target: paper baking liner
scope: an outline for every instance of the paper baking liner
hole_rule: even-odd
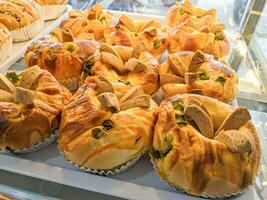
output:
[[[28,25],[16,30],[11,31],[11,34],[14,40],[14,42],[20,42],[27,41],[33,38],[41,32],[44,26],[44,20],[42,16],[41,18],[37,20],[31,24]]]
[[[238,195],[249,190],[250,186],[249,186],[246,188],[240,191],[234,193],[223,195],[211,196],[213,195],[195,195],[188,192],[179,187],[175,186],[174,184],[170,183],[166,180],[162,178],[158,172],[158,170],[154,161],[154,159],[151,153],[151,151],[149,154],[151,163],[153,164],[153,168],[154,168],[158,176],[160,177],[161,181],[165,182],[168,185],[176,190],[178,190],[182,192],[191,196],[201,197],[206,198],[213,198],[211,199],[220,198],[227,198]]]
[[[52,143],[57,140],[58,136],[58,131],[55,131],[55,133],[51,134],[49,138],[47,138],[40,142],[29,147],[19,150],[13,150],[8,148],[6,149],[1,150],[0,153],[6,153],[8,152],[18,154],[29,153],[33,152],[38,151],[48,146]]]
[[[11,54],[12,49],[13,39],[11,36],[0,48],[0,63],[3,63]]]
[[[67,7],[66,3],[65,5],[60,5],[54,4],[56,5],[46,5],[42,6],[43,13],[44,15],[44,20],[52,20],[57,18],[61,16],[66,9]]]
[[[141,158],[144,153],[145,152],[141,153],[133,159],[111,170],[98,170],[84,167],[77,164],[73,162],[67,158],[66,157],[64,153],[60,148],[58,145],[58,148],[60,152],[69,163],[85,171],[95,174],[105,176],[109,176],[118,174],[123,172],[132,166]]]

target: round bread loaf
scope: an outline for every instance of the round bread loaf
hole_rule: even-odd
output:
[[[174,53],[178,51],[195,51],[200,50],[206,53],[210,54],[219,59],[224,58],[229,55],[230,51],[230,45],[228,40],[223,31],[224,25],[220,24],[216,24],[211,29],[206,26],[202,27],[198,27],[193,24],[189,19],[187,21],[183,23],[175,28],[169,31],[168,40],[171,41],[168,48],[169,53]]]
[[[157,106],[150,96],[145,94],[141,86],[135,86],[125,91],[121,98],[116,95],[122,92],[117,84],[111,82],[103,76],[95,76],[89,78],[84,86],[82,86],[65,106],[63,111],[60,129],[59,146],[66,159],[79,166],[92,172],[102,174],[103,170],[107,174],[119,169],[127,163],[137,159],[145,152],[149,149],[153,128],[157,114]]]
[[[213,56],[204,53],[200,51],[195,52],[187,51],[181,51],[169,55],[168,60],[163,63],[158,69],[160,81],[160,85],[162,89],[166,96],[171,96],[176,94],[189,93],[196,93],[215,98],[225,102],[231,102],[236,97],[237,87],[238,80],[236,72],[230,68],[230,67],[226,62],[214,60]]]
[[[260,149],[259,140],[255,128],[250,119],[250,114],[246,108],[236,108],[211,98],[199,95],[186,94],[169,97],[160,104],[158,120],[154,130],[153,147],[151,151],[152,160],[159,176],[171,185],[193,195],[209,197],[218,197],[232,195],[244,190],[249,186],[252,185],[258,169],[260,157]]]
[[[207,10],[194,6],[193,6],[189,0],[186,0],[182,3],[178,2],[170,8],[169,9],[166,17],[167,25],[173,28],[177,27],[178,26],[188,20],[192,20],[198,27],[201,27],[206,26],[210,28],[211,27],[218,22],[216,11],[215,9],[211,9]]]
[[[101,43],[99,47],[95,52],[93,56],[89,59],[82,75],[82,79],[86,79],[86,76],[95,75],[99,75],[103,76],[112,82],[116,82],[116,83],[121,85],[121,89],[126,88],[126,89],[136,85],[141,85],[143,89],[146,94],[152,94],[158,87],[158,76],[156,70],[159,66],[158,60],[145,50],[143,43],[138,44],[135,48],[120,46],[112,46],[105,43]]]
[[[24,57],[25,62],[27,67],[30,67],[36,65],[40,66],[41,68],[49,71],[60,83],[66,87],[71,91],[76,90],[79,86],[80,80],[80,76],[83,70],[85,64],[88,58],[93,54],[99,42],[87,40],[82,41],[78,40],[73,42],[68,42],[62,43],[50,41],[45,38],[37,41],[32,44],[27,50]]]
[[[167,31],[167,27],[164,27],[154,20],[145,21],[139,20],[134,21],[126,15],[122,15],[116,22],[106,28],[104,32],[104,38],[105,42],[111,45],[127,46],[131,47],[135,47],[138,43],[142,42],[145,44],[146,50],[159,59],[168,47]]]
[[[60,85],[56,80],[48,71],[41,70],[37,65],[26,70],[19,77],[14,73],[10,73],[6,76],[16,83],[16,88],[5,76],[1,74],[0,79],[0,89],[6,91],[7,99],[1,94],[0,103],[0,149],[8,149],[12,151],[18,151],[30,147],[35,144],[37,144],[50,137],[54,130],[58,128],[60,117],[64,102],[70,97],[68,90]]]
[[[62,21],[59,28],[56,28],[52,33],[52,39],[60,42],[64,42],[76,40],[84,40],[93,39],[99,41],[103,40],[105,28],[109,25],[115,20],[113,16],[109,13],[103,11],[103,7],[99,4],[96,5],[88,9],[83,11],[77,10],[73,10],[69,12],[69,18]],[[64,37],[64,35],[69,35],[69,37]]]

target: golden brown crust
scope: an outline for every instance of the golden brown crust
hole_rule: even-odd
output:
[[[205,106],[213,122],[215,132],[223,122],[226,117],[234,111],[234,108],[217,100],[211,98],[198,95],[191,95],[185,94],[171,97],[162,102],[159,111],[159,117],[154,131],[153,146],[153,159],[159,175],[170,184],[182,189],[191,194],[199,196],[204,195],[208,196],[229,195],[240,191],[252,185],[258,169],[260,154],[259,140],[255,128],[250,120],[238,129],[237,134],[244,134],[249,140],[251,144],[251,152],[244,151],[240,152],[233,152],[225,143],[218,141],[214,138],[209,139],[201,134],[192,122],[188,119],[182,123],[180,115],[184,114],[182,104],[186,102],[191,98],[194,98]],[[240,145],[243,141],[234,140],[236,145]]]
[[[52,32],[53,33],[54,33],[51,37],[53,40],[61,42],[65,42],[61,35],[63,31],[69,30],[73,36],[73,39],[76,40],[80,39],[81,40],[85,40],[89,38],[94,39],[98,41],[102,41],[104,37],[104,32],[106,28],[114,22],[114,17],[109,13],[105,12],[100,4],[96,4],[96,5],[92,7],[87,10],[82,11],[76,10],[72,10],[69,14],[69,18],[63,21],[60,26],[57,30]]]
[[[103,53],[107,53],[105,52],[95,51],[94,56],[92,70],[91,74],[99,76],[103,76],[112,82],[115,82],[122,87],[129,88],[127,87],[138,85],[142,85],[143,89],[146,94],[152,94],[158,87],[158,76],[156,70],[159,66],[158,60],[149,53],[150,52],[145,51],[140,54],[137,60],[141,63],[147,67],[141,70],[137,70],[130,71],[131,69],[126,68],[128,60],[123,59],[119,58],[113,54],[110,54],[114,56],[108,61],[103,59]],[[124,48],[121,48],[121,50],[117,52],[117,55],[122,55]],[[133,51],[128,51],[130,47],[126,49],[127,56],[123,56],[128,58],[129,53]],[[119,64],[116,64],[116,58],[120,60]],[[117,51],[117,46],[114,46],[114,51]]]
[[[138,40],[137,38],[137,34],[128,29],[127,27],[119,22],[116,22],[116,23],[108,27],[104,30],[104,41],[109,44],[112,45],[116,45],[133,47],[137,44]]]
[[[168,49],[171,53],[179,51],[195,51],[200,50],[206,53],[211,54],[218,58],[223,58],[227,56],[230,51],[230,47],[229,42],[223,31],[224,29],[224,25],[219,23],[217,19],[216,9],[205,10],[194,6],[188,1],[183,2],[185,3],[178,3],[169,9],[167,16],[167,24],[173,28],[169,30],[169,34],[168,38],[171,42]]]
[[[14,98],[20,103],[6,102],[0,102],[0,112],[1,122],[0,126],[1,144],[1,150],[7,147],[12,150],[21,150],[42,141],[50,136],[59,125],[58,117],[62,110],[64,102],[70,97],[70,94],[66,88],[62,87],[50,73],[43,70],[42,72],[36,81],[36,87],[34,90],[30,90],[23,88],[16,88]],[[25,96],[25,92],[34,93],[34,96]],[[19,89],[20,94],[17,93]]]
[[[174,83],[166,82],[166,84],[161,84],[161,86],[166,95],[168,96],[185,93],[192,92],[196,90],[200,91],[203,95],[212,97],[221,100],[225,102],[230,102],[234,99],[236,95],[237,85],[238,79],[236,74],[225,62],[221,61],[215,61],[212,56],[211,56],[197,52],[182,51],[176,53],[170,54],[168,60],[162,64],[158,70],[159,74],[169,74],[184,78],[184,83],[178,83],[180,82]]]
[[[100,94],[95,83],[96,77],[90,77],[90,83],[87,79],[87,84],[80,88],[65,107],[63,112],[60,130],[60,135],[59,142],[60,148],[63,152],[66,158],[76,164],[82,167],[100,170],[111,170],[141,155],[148,150],[151,139],[151,135],[157,112],[157,106],[150,98],[150,106],[146,107],[140,107],[136,105],[131,108],[126,108],[122,111],[113,112],[107,108],[99,101],[98,96],[107,94],[105,93]],[[113,95],[112,99],[116,98],[121,99],[116,95],[118,87],[114,86],[115,93],[108,92]]]
[[[216,23],[217,23],[217,17],[216,10],[214,9],[207,10],[197,7],[193,6],[190,2],[191,1],[186,0],[183,4],[178,2],[169,9],[166,18],[168,26],[173,27],[173,28],[178,26],[185,21],[189,19],[189,20],[193,20],[197,22],[198,26],[203,26],[204,25],[208,27],[210,27]]]
[[[69,29],[72,33],[74,37],[78,37],[81,33],[90,33],[94,35],[95,40],[99,40],[103,39],[104,30],[106,26],[99,21],[97,20],[90,20],[86,18],[81,17],[77,17],[75,18],[70,18],[62,22],[60,28],[63,30]]]
[[[27,67],[30,67],[34,65],[38,65],[43,69],[48,70],[58,80],[72,91],[77,89],[79,85],[79,77],[81,74],[84,67],[85,63],[89,57],[93,54],[99,42],[93,41],[78,41],[62,43],[55,42],[47,40],[39,40],[30,46],[26,52],[24,59]]]
[[[138,41],[141,41],[145,43],[147,51],[148,51],[154,56],[158,58],[160,58],[162,55],[166,50],[169,44],[169,41],[167,37],[167,28],[163,26],[162,26],[153,20],[152,20],[145,23],[144,21],[138,25],[140,26],[138,34]]]
[[[169,31],[168,40],[171,41],[169,45],[168,50],[171,54],[172,53],[179,51],[195,51],[200,50],[206,53],[213,55],[217,58],[224,58],[229,55],[230,51],[230,45],[228,40],[223,31],[224,30],[214,31],[211,28],[206,31],[203,31],[207,29],[199,29],[195,28],[188,24],[188,22],[184,23]]]
[[[147,22],[139,20],[135,21],[123,15],[118,21],[111,25],[106,28],[104,32],[104,38],[105,42],[111,45],[115,45],[124,46],[135,47],[141,40],[145,46],[147,51],[151,53],[154,57],[160,58],[167,48],[168,46],[167,32],[167,28],[162,26],[154,20],[152,20]]]

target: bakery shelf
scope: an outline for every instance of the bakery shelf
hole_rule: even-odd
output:
[[[149,199],[158,200],[165,199],[172,200],[183,199],[187,200],[202,199],[196,197],[190,196],[173,189],[160,180],[160,179],[156,174],[149,160],[148,154],[141,159],[132,167],[125,172],[121,174],[109,177],[105,177],[91,174],[83,171],[67,162],[59,152],[55,143],[46,148],[34,153],[17,155],[7,153],[3,154],[0,154],[0,170],[8,171],[14,173],[23,175],[27,177],[31,177],[77,188],[117,197],[128,199]],[[231,39],[232,52],[229,61],[237,66],[240,60],[247,59],[244,65],[253,71],[255,65],[243,40],[241,35],[233,31],[231,31],[226,33]],[[263,122],[267,121],[267,114],[255,112],[251,112],[255,124],[261,137],[263,137],[265,142],[264,130],[267,126]],[[262,184],[257,182],[255,187],[250,187],[249,190],[240,195],[234,197],[234,199],[241,200],[259,200],[257,193]],[[146,14],[125,13],[134,18],[148,19],[153,18],[163,23],[164,17]],[[44,35],[49,32],[60,23],[64,16],[59,19],[41,34]],[[14,60],[7,64],[0,71],[4,71],[17,60]],[[17,63],[10,68],[13,69],[18,69],[22,67],[21,63]],[[21,58],[28,44],[28,43],[16,58],[16,59]],[[116,15],[121,15],[123,12],[111,11]],[[257,89],[261,89],[260,84],[256,83]],[[264,158],[263,159],[263,165],[266,164]],[[244,91],[247,92],[244,85]],[[258,80],[256,76],[254,80]]]

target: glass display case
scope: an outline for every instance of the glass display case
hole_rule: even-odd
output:
[[[228,58],[228,61],[237,72],[239,76],[239,80],[237,101],[240,106],[245,106],[249,108],[254,122],[260,136],[262,151],[262,157],[259,172],[253,189],[247,196],[241,195],[240,199],[247,199],[260,200],[267,199],[267,103],[267,8],[265,0],[226,0],[222,1],[204,0],[192,0],[193,3],[201,7],[208,8],[216,8],[221,22],[225,24],[228,36],[231,42],[231,54]],[[30,177],[27,171],[23,174],[19,174],[15,171],[11,172],[3,169],[0,172],[0,193],[8,194],[15,198],[22,199],[75,199],[97,199],[121,199],[121,197],[112,196],[99,190],[90,191],[84,187],[77,188],[76,186],[65,184],[59,181],[51,181],[43,180],[42,176],[36,177]],[[69,4],[78,9],[85,9],[99,2],[108,10],[114,10],[160,16],[164,16],[171,5],[175,4],[175,0],[93,0],[70,0]],[[24,65],[22,59],[13,65],[11,69],[21,69]],[[119,180],[126,177],[118,177]],[[38,157],[34,159],[38,162]],[[24,155],[18,157],[24,158]],[[139,181],[135,179],[134,183]],[[133,177],[128,178],[133,179]]]

